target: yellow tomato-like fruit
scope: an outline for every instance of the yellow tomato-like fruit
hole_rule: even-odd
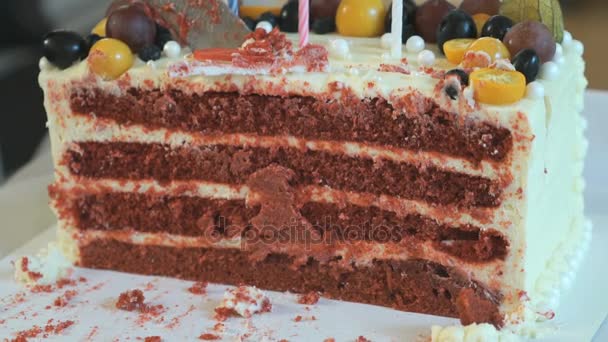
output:
[[[449,62],[456,64],[461,63],[464,58],[465,53],[469,47],[476,39],[472,39],[463,38],[461,39],[456,39],[450,40],[444,43],[443,47],[445,55]]]
[[[344,36],[367,37],[372,37],[381,35],[384,31],[384,22],[386,11],[382,0],[342,0],[338,8],[336,19],[336,25],[339,33]]]
[[[489,37],[483,37],[478,39],[470,45],[467,51],[482,51],[487,53],[491,57],[492,61],[499,59],[510,59],[510,53],[507,47],[499,40],[495,38]]]
[[[96,34],[100,36],[101,37],[106,37],[106,31],[107,17],[103,19],[93,28],[94,29],[90,32],[93,34]]]
[[[129,47],[123,42],[119,40],[110,38],[106,38],[100,40],[93,45],[89,53],[88,64],[92,71],[106,80],[112,80],[117,78],[130,69],[134,61],[134,57]]]
[[[475,23],[477,30],[478,36],[480,36],[484,25],[491,16],[487,14],[483,13],[478,13],[472,16],[472,17]]]
[[[517,71],[511,71],[489,68],[484,68],[473,71],[470,75],[470,84],[472,85],[475,99],[479,102],[488,104],[499,105],[514,103],[524,97],[526,90],[526,80],[524,75]]]

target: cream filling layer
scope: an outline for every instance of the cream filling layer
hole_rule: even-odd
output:
[[[411,214],[419,214],[433,219],[440,223],[451,226],[461,226],[470,225],[483,229],[493,229],[501,232],[505,232],[500,225],[495,225],[491,217],[495,215],[500,215],[500,209],[474,209],[468,211],[451,206],[436,206],[423,201],[409,200],[391,196],[366,194],[341,191],[319,186],[306,186],[296,190],[297,201],[301,203],[314,202],[343,204],[348,203],[360,206],[375,206],[382,210],[394,212],[401,217]],[[188,196],[219,199],[236,199],[245,200],[249,197],[256,196],[247,185],[230,185],[197,181],[173,181],[162,185],[153,180],[136,180],[138,181],[109,179],[94,180],[72,176],[57,183],[58,188],[67,191],[74,191],[78,193],[93,194],[111,191],[118,192],[148,194],[162,196]]]
[[[112,120],[76,115],[61,118],[61,123],[57,128],[64,144],[75,143],[84,141],[103,142],[129,142],[147,144],[165,144],[174,148],[193,147],[200,147],[208,145],[223,145],[270,148],[275,147],[289,147],[304,150],[321,151],[336,154],[343,154],[353,157],[359,157],[377,160],[387,160],[406,163],[420,167],[435,167],[442,170],[493,179],[497,178],[501,175],[500,164],[495,162],[483,161],[478,165],[463,159],[435,152],[414,151],[362,143],[303,139],[292,136],[259,136],[251,134],[225,134],[213,136],[170,129],[153,129],[140,125],[118,125]]]

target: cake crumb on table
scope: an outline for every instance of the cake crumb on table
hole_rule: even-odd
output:
[[[162,340],[160,336],[149,336],[144,339],[144,342],[161,342]]]
[[[145,297],[141,290],[136,289],[121,293],[116,303],[116,308],[126,311],[140,311],[146,307],[144,303]]]
[[[212,341],[216,340],[220,340],[222,338],[219,336],[214,334],[208,333],[204,333],[199,336],[199,340]]]
[[[316,291],[313,291],[308,293],[299,295],[298,298],[298,303],[301,304],[312,305],[317,304],[320,298],[320,293]]]
[[[193,294],[201,295],[205,295],[207,293],[207,289],[208,283],[206,282],[197,282],[192,285],[192,286],[188,288],[188,291]]]
[[[260,290],[254,287],[240,286],[236,288],[227,290],[224,294],[224,297],[219,306],[215,308],[215,319],[219,321],[224,321],[229,317],[239,315],[246,318],[250,318],[253,314],[270,312],[272,308],[269,298]]]

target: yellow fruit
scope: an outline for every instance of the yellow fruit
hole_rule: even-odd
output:
[[[106,38],[100,40],[93,45],[89,53],[88,62],[90,69],[96,74],[107,80],[112,80],[117,78],[130,69],[133,64],[134,60],[133,54],[128,46],[120,40],[110,38]]]
[[[475,99],[479,102],[488,104],[499,105],[514,103],[524,97],[526,90],[526,80],[524,75],[517,71],[509,71],[498,69],[483,68],[473,71],[470,75],[470,84],[472,85]]]
[[[107,18],[104,18],[95,26],[91,32],[92,34],[96,34],[100,36],[101,37],[106,37],[106,30]]]
[[[489,37],[483,37],[478,39],[470,45],[467,51],[482,51],[487,53],[491,57],[492,61],[499,59],[510,59],[510,53],[507,47],[499,40],[495,38]]]
[[[482,29],[484,25],[491,16],[487,14],[483,13],[478,13],[472,16],[472,17],[475,23],[477,30],[478,36],[482,35],[481,34]]]
[[[540,22],[547,26],[552,33],[556,42],[562,42],[564,31],[564,23],[562,11],[559,0],[504,0],[500,8],[500,14],[508,17],[516,23],[522,22],[530,20]]]
[[[338,8],[336,19],[336,25],[339,33],[346,36],[365,37],[371,37],[378,36],[384,33],[384,22],[386,11],[382,0],[342,0]]]
[[[450,40],[444,43],[443,47],[446,57],[449,62],[456,64],[460,64],[464,57],[465,53],[469,47],[476,39],[472,39],[463,38],[461,39],[456,39]]]

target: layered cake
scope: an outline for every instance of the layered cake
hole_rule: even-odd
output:
[[[425,37],[424,24],[405,21],[431,14],[441,2],[433,0],[418,7],[407,1],[404,7],[403,43],[395,56],[393,34],[369,38],[352,36],[377,35],[372,24],[368,31],[349,21],[349,0],[341,3],[336,22],[339,34],[311,35],[308,44],[298,48],[298,35],[283,33],[265,20],[235,48],[195,48],[172,29],[173,41],[157,42],[169,33],[158,19],[158,9],[139,4],[117,6],[87,42],[66,31],[49,35],[39,81],[44,91],[57,180],[50,187],[51,204],[58,217],[58,238],[64,252],[77,266],[228,284],[243,284],[269,290],[303,293],[319,292],[323,297],[384,306],[400,310],[460,318],[463,324],[490,323],[496,327],[553,316],[560,295],[580,261],[580,247],[588,237],[583,214],[583,160],[586,152],[585,121],[581,115],[585,85],[582,44],[541,16],[537,21],[526,21],[505,2],[497,19],[469,9],[446,11],[438,18],[437,38]],[[82,55],[56,52],[57,41],[71,42]],[[144,31],[131,38],[125,27],[144,27],[147,19],[155,33]],[[388,7],[370,0],[366,6],[379,6],[386,13]],[[478,30],[474,21],[487,20]]]

